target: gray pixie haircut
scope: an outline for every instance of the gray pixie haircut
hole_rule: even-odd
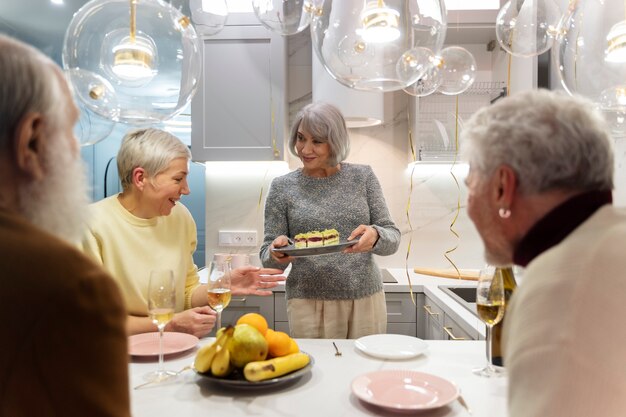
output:
[[[117,155],[117,164],[119,177],[124,190],[127,190],[132,184],[132,174],[134,169],[140,167],[144,169],[149,177],[153,177],[164,171],[174,159],[181,158],[191,159],[191,153],[187,146],[176,137],[168,132],[162,130],[150,128],[131,131],[124,136],[122,143]]]
[[[295,146],[296,146],[298,129],[301,128],[309,133],[318,140],[329,143],[330,151],[329,165],[334,166],[343,161],[347,158],[350,149],[349,138],[344,118],[339,109],[329,103],[321,102],[316,102],[306,106],[296,115],[295,120],[292,126],[289,141],[289,149],[294,156],[298,156]]]
[[[42,53],[33,47],[0,33],[0,152],[7,151],[19,122],[30,112],[38,112],[43,115],[48,128],[52,130],[56,128],[59,117],[64,108],[65,102],[60,105],[61,87],[55,70],[56,64]]]
[[[478,171],[479,178],[489,176],[499,165],[508,165],[516,172],[522,194],[534,194],[556,190],[579,191],[612,190],[614,167],[612,141],[603,118],[594,108],[593,103],[581,97],[571,97],[564,94],[545,90],[532,90],[515,94],[480,110],[467,121],[461,134],[462,153],[473,171]]]

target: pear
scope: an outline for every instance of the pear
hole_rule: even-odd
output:
[[[268,345],[263,335],[254,327],[247,324],[240,324],[235,326],[232,337],[228,341],[226,345],[230,353],[230,358],[231,364],[237,368],[242,368],[248,363],[254,361],[261,361],[266,359],[268,351]]]

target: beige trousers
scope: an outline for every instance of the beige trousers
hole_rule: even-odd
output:
[[[358,299],[340,300],[290,299],[287,303],[287,311],[291,336],[295,338],[316,338],[353,339],[368,335],[386,333],[387,319],[385,297],[384,292],[381,291],[370,296]]]

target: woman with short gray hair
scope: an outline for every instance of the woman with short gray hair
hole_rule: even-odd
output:
[[[626,210],[612,205],[613,169],[612,142],[605,123],[588,100],[545,90],[517,93],[479,111],[466,122],[461,138],[464,154],[469,162],[467,211],[484,243],[487,262],[502,266],[514,264],[525,267],[522,283],[512,298],[507,310],[503,336],[504,360],[508,374],[508,404],[510,417],[583,416],[622,416],[626,407],[626,387],[624,347],[626,343],[626,327],[622,324],[626,313],[626,256]]]
[[[199,337],[207,335],[213,327],[216,319],[215,314],[207,305],[207,288],[199,282],[198,270],[192,259],[197,245],[196,225],[189,211],[180,201],[181,197],[190,193],[187,178],[191,156],[189,149],[179,139],[165,131],[150,128],[137,130],[129,133],[124,137],[117,156],[118,170],[123,189],[121,193],[104,199],[90,206],[91,221],[88,232],[83,241],[83,250],[104,267],[116,280],[123,294],[128,312],[127,328],[130,334],[155,331],[156,327],[148,317],[148,286],[150,271],[154,269],[172,269],[176,282],[176,315],[166,326],[166,330],[193,334]],[[273,287],[282,277],[261,276],[261,274],[278,274],[281,270],[250,267],[240,267],[232,271],[232,294],[272,295],[267,289]]]
[[[349,152],[349,138],[343,116],[337,108],[327,103],[314,103],[307,106],[297,115],[291,131],[289,149],[304,163],[302,168],[273,180],[265,205],[265,233],[259,256],[265,266],[284,268],[291,262],[293,267],[286,285],[287,309],[291,336],[301,338],[356,338],[370,334],[385,333],[387,320],[385,301],[380,271],[372,255],[391,255],[397,250],[400,242],[400,233],[390,216],[379,182],[369,166],[344,162]],[[285,246],[298,234],[325,229],[336,229],[343,240],[359,239],[357,243],[341,252],[309,257],[292,257],[272,250]]]

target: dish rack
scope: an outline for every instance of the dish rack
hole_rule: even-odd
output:
[[[468,90],[457,96],[450,96],[439,93],[416,99],[414,113],[415,117],[413,135],[418,161],[433,162],[449,162],[454,161],[457,155],[456,142],[456,135],[460,133],[466,120],[479,109],[495,102],[507,94],[506,82],[475,82]],[[458,125],[456,114],[456,102],[458,96]]]

